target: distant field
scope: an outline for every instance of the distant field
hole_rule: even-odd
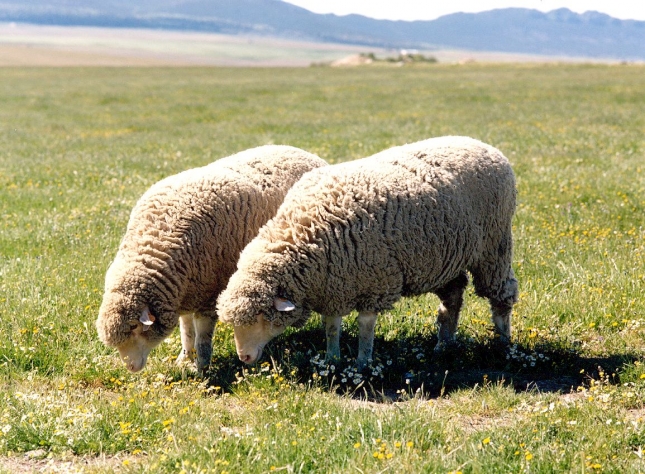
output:
[[[396,68],[15,68],[0,68],[0,450],[0,472],[274,472],[504,472],[645,472],[645,114],[645,67],[624,65],[448,64]],[[346,318],[341,348],[345,361],[338,367],[320,367],[317,356],[324,352],[324,336],[317,320],[272,341],[261,364],[248,370],[236,359],[231,328],[219,324],[214,345],[213,369],[205,383],[172,363],[180,348],[178,331],[151,354],[144,373],[129,375],[113,350],[100,344],[93,326],[101,300],[104,273],[115,253],[133,204],[152,183],[169,175],[263,143],[286,143],[312,151],[332,163],[355,159],[395,145],[450,133],[473,136],[500,148],[510,159],[517,175],[519,203],[514,223],[516,244],[514,268],[522,290],[514,317],[513,347],[495,345],[487,305],[469,290],[459,330],[459,349],[444,357],[434,356],[436,297],[406,298],[378,321],[374,367],[348,377],[356,350],[357,328],[353,317]]]
[[[380,57],[395,56],[398,52],[360,46],[294,41],[256,36],[235,36],[203,33],[134,29],[111,29],[103,28],[46,26],[0,23],[0,66],[194,66],[198,65],[237,66],[307,66],[313,63],[329,62],[362,52],[374,52]],[[450,50],[423,52],[437,58],[440,62],[453,63],[477,61],[486,62],[579,62],[585,60],[580,58],[564,58],[504,53],[474,52]]]
[[[236,36],[200,33],[151,30],[45,26],[6,24],[0,24],[0,66],[40,65],[45,66],[117,66],[204,65],[237,66],[307,66],[313,62],[331,61],[357,52],[356,46],[301,42],[249,36]]]
[[[250,66],[307,66],[313,62],[331,61],[360,51],[354,46],[350,46],[275,39],[271,38],[153,30],[43,26],[16,24],[0,24],[0,66],[36,65],[41,66],[143,66],[158,65],[187,66],[191,65]]]

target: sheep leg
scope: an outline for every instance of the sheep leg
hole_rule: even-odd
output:
[[[494,298],[489,298],[493,322],[502,342],[506,343],[510,342],[511,334],[511,317],[513,305],[518,301],[518,286],[517,281],[514,277],[512,270],[510,276],[505,282],[502,289],[501,294]]]
[[[217,319],[214,317],[203,315],[195,315],[194,322],[195,331],[196,335],[195,340],[195,348],[197,355],[197,369],[200,375],[205,375],[206,372],[210,364],[212,356],[212,340],[215,326]]]
[[[467,274],[463,273],[435,292],[441,301],[437,315],[438,337],[438,342],[433,351],[440,352],[449,344],[454,342],[461,308],[463,304],[463,297],[464,291],[468,283],[468,279]]]
[[[365,311],[359,313],[357,318],[359,327],[359,341],[357,361],[357,368],[361,370],[372,361],[374,334],[375,325],[377,320],[377,315],[375,312]]]
[[[182,364],[187,361],[192,362],[195,358],[195,331],[193,323],[194,317],[192,313],[180,314],[179,320],[182,349],[176,360],[176,364]]]
[[[493,292],[489,291],[484,294],[490,303],[491,313],[495,327],[495,332],[499,335],[501,342],[506,343],[510,342],[511,338],[511,314],[513,311],[513,306],[517,301],[519,293],[516,280],[512,270],[508,270],[508,276],[498,291]],[[477,290],[477,285],[474,286]]]
[[[510,342],[511,332],[511,321],[512,305],[502,304],[495,305],[491,302],[491,308],[492,318],[496,331],[499,335],[502,342],[506,343]]]
[[[340,347],[341,319],[340,315],[335,317],[325,317],[326,341],[327,345],[326,360],[328,362],[336,361],[340,359]]]

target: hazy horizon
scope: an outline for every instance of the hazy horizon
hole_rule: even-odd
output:
[[[636,20],[645,21],[645,2],[635,2],[631,0],[617,0],[610,2],[603,0],[457,0],[450,2],[428,2],[424,0],[399,0],[395,2],[384,1],[370,2],[359,0],[282,0],[288,3],[299,6],[316,13],[332,13],[339,15],[358,14],[377,19],[400,20],[432,20],[445,15],[458,12],[474,13],[503,8],[528,8],[546,12],[562,8],[567,8],[577,13],[583,13],[587,11],[596,11],[623,20]]]

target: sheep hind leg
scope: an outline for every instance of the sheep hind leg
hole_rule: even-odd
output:
[[[195,359],[195,331],[193,322],[194,316],[192,313],[184,313],[186,314],[181,314],[179,320],[182,349],[176,360],[177,365],[181,365],[188,362],[193,362]]]
[[[372,362],[372,358],[375,326],[377,319],[377,315],[375,312],[365,311],[359,313],[357,318],[359,327],[359,341],[358,354],[356,362],[358,370],[362,370],[367,365]]]
[[[441,301],[437,314],[438,338],[438,342],[434,350],[437,353],[442,352],[446,347],[454,342],[461,308],[463,304],[463,296],[465,289],[468,284],[468,276],[464,273],[461,274],[449,282],[443,287],[439,289],[435,292]]]
[[[212,340],[217,317],[213,315],[198,315],[196,314],[194,319],[196,360],[197,368],[200,375],[204,376],[210,365],[212,354]]]

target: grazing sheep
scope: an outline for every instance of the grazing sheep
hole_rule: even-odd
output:
[[[510,315],[519,290],[511,268],[512,250],[511,222],[515,207],[516,192],[514,175],[507,159],[495,148],[468,137],[441,137],[389,149],[370,157],[309,172],[290,190],[275,217],[266,224],[241,254],[237,270],[218,299],[217,311],[222,321],[233,324],[238,355],[245,363],[253,363],[260,357],[265,344],[288,326],[304,324],[313,309],[325,318],[328,360],[339,357],[340,317],[358,309],[359,341],[357,364],[361,369],[371,358],[377,313],[389,309],[402,297],[433,292],[442,301],[438,313],[438,349],[453,340],[469,272],[472,276],[476,294],[489,299],[496,329],[505,341],[511,336]]]
[[[116,347],[129,370],[136,372],[144,367],[150,351],[171,333],[180,319],[182,350],[177,362],[197,356],[197,369],[203,374],[208,367],[212,353],[212,336],[217,317],[215,301],[235,269],[239,254],[247,243],[256,235],[260,227],[274,215],[290,187],[307,171],[326,165],[325,161],[314,155],[293,147],[272,145],[254,148],[217,161],[204,167],[188,170],[165,179],[152,186],[139,200],[132,211],[126,232],[115,259],[107,270],[104,296],[96,324],[100,338],[105,344]]]

